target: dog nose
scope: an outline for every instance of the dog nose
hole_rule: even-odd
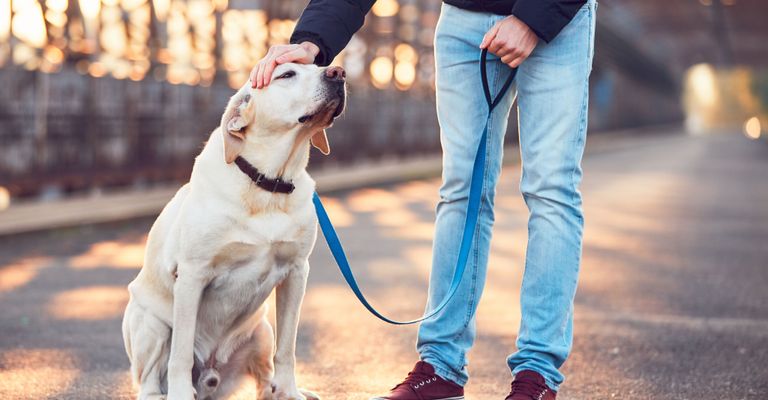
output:
[[[346,73],[342,67],[338,66],[333,66],[326,68],[324,76],[326,80],[337,82],[344,82],[346,75]]]

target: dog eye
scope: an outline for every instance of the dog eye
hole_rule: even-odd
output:
[[[296,75],[297,74],[293,71],[288,71],[275,78],[276,79],[285,79],[290,78]]]

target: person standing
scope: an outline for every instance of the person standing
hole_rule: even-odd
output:
[[[494,216],[494,194],[502,163],[503,140],[511,107],[516,96],[522,169],[520,188],[529,212],[526,258],[521,293],[521,324],[517,339],[517,351],[506,359],[514,376],[507,400],[554,400],[564,377],[559,370],[572,348],[573,305],[581,255],[583,223],[582,200],[578,188],[582,177],[581,160],[587,132],[588,86],[594,50],[596,0],[444,0],[435,36],[436,100],[443,156],[443,171],[436,216],[433,258],[427,309],[441,302],[451,285],[465,218],[474,158],[484,126],[488,125],[487,152],[479,219],[465,274],[454,298],[438,315],[421,323],[416,341],[420,360],[406,378],[378,400],[463,400],[463,388],[468,381],[467,354],[476,337],[475,312],[484,287]],[[329,65],[361,26],[374,0],[311,0],[299,19],[289,45],[273,46],[251,72],[252,86],[260,88],[269,84],[275,65],[290,62]],[[487,62],[490,91],[496,94],[513,68],[518,68],[514,85],[489,116],[479,76],[480,49],[486,49],[495,56]]]

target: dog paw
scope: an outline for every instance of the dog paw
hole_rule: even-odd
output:
[[[197,394],[194,388],[191,385],[187,387],[171,388],[170,387],[165,400],[194,400],[197,398]]]
[[[283,385],[274,381],[271,385],[271,390],[272,400],[307,400],[307,397],[294,385]]]
[[[300,392],[304,395],[307,400],[320,400],[320,397],[316,394],[315,393],[305,389],[299,389]]]
[[[303,389],[296,389],[295,391],[287,392],[281,392],[277,390],[270,393],[268,397],[264,397],[260,396],[258,400],[320,400],[319,396],[313,392]]]

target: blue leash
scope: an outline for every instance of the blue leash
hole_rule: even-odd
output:
[[[463,277],[478,221],[480,209],[483,179],[485,169],[487,132],[488,128],[486,121],[474,161],[465,223],[460,248],[459,255],[449,291],[443,300],[432,310],[420,318],[408,321],[395,321],[381,314],[369,303],[358,286],[339,238],[325,209],[318,194],[314,192],[313,201],[321,229],[331,252],[345,280],[358,299],[368,311],[380,319],[388,323],[398,325],[405,325],[417,323],[432,317],[441,311],[450,301],[457,291]],[[487,50],[483,49],[481,53],[480,68],[482,84],[489,111],[489,118],[492,111],[499,103],[515,78],[516,69],[513,70],[495,99],[491,95],[487,77],[486,64]]]

